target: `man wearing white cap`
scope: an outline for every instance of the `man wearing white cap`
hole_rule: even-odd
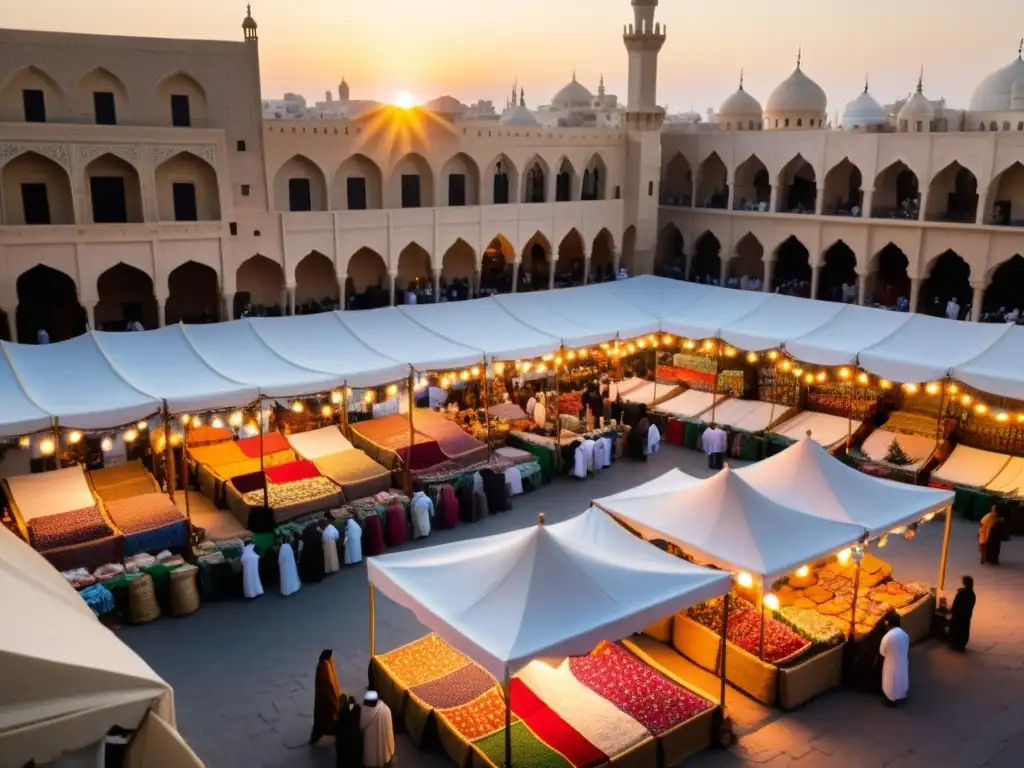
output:
[[[395,746],[391,711],[385,703],[380,701],[377,691],[370,690],[364,695],[360,717],[360,729],[363,734],[363,763],[366,768],[383,768],[391,762],[395,754]]]

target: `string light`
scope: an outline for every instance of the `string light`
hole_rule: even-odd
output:
[[[663,344],[668,345],[672,344],[674,340],[672,336],[667,334],[662,337],[662,340]]]
[[[888,534],[885,534],[878,540],[877,545],[879,548],[883,548],[887,546],[888,540]]]
[[[977,403],[975,406],[975,412],[980,415],[985,414],[988,410],[987,406],[981,403]]]
[[[79,443],[82,439],[82,433],[79,431],[72,431],[68,436],[68,440],[70,444],[74,445]]]
[[[130,429],[124,432],[124,441],[127,443],[131,443],[135,441],[138,436],[138,432],[134,429]]]
[[[881,379],[879,385],[884,390],[888,390],[892,388],[892,382],[886,379]]]
[[[505,362],[498,362],[494,364],[494,370],[496,375],[500,376],[504,375],[506,368]]]
[[[297,400],[292,403],[291,408],[293,412],[298,414],[303,412],[305,408],[304,404],[300,401]]]
[[[342,393],[336,390],[331,393],[330,399],[332,403],[337,404],[342,401]]]
[[[536,369],[537,372],[542,374],[546,372],[547,371],[547,367],[543,362],[539,364],[538,365]]]
[[[939,384],[933,383],[928,383],[925,388],[926,393],[933,396],[938,394],[940,390]]]
[[[807,373],[805,378],[805,382],[808,384],[813,384],[815,379],[814,375],[811,373]]]
[[[333,413],[333,409],[331,405],[324,404],[321,409],[321,414],[324,418],[328,418],[332,417]]]
[[[480,373],[480,368],[477,366],[475,366],[471,368],[470,372],[471,376],[475,378],[479,377]]]
[[[754,582],[751,574],[744,572],[739,572],[736,576],[736,581],[739,586],[748,589],[752,587]]]
[[[547,354],[542,357],[542,361],[545,362],[549,362],[553,360],[555,355],[551,354]]]
[[[730,346],[727,346],[725,350],[725,356],[731,358],[737,356],[737,350]]]
[[[529,372],[532,366],[530,362],[528,361],[522,363],[521,369],[524,374]]]
[[[969,406],[972,401],[971,395],[965,394],[961,398],[961,404],[965,406]]]
[[[850,378],[850,372],[849,368],[843,367],[838,372],[840,378],[844,380]]]
[[[398,393],[398,386],[395,384],[390,384],[386,389],[386,393],[388,397],[395,397]]]
[[[684,349],[691,350],[695,349],[696,345],[694,341],[687,339],[684,343]]]
[[[703,345],[703,349],[707,351],[711,351],[714,347],[714,343],[710,340],[706,340]]]
[[[997,421],[1004,423],[1008,421],[1010,417],[1006,412],[999,412],[995,417]]]
[[[749,352],[746,356],[746,361],[751,364],[757,363],[760,357],[754,352]]]
[[[587,358],[589,354],[589,350],[585,348],[580,350],[579,351],[579,357],[582,359],[587,359]]]
[[[576,355],[575,351],[571,350],[570,349],[567,353],[566,358],[570,361],[571,361],[575,360],[576,356]]]
[[[375,397],[373,390],[367,390],[364,395],[364,401],[369,404],[373,404]]]
[[[239,428],[242,426],[244,419],[244,414],[240,411],[235,411],[230,415],[228,423],[234,428]]]
[[[641,349],[645,348],[647,342],[643,339],[638,339],[636,343],[637,347]]]
[[[194,416],[196,417],[192,417],[191,422],[192,426],[197,429],[202,427],[202,419],[198,416]]]
[[[817,374],[816,378],[819,383],[824,382],[827,380],[827,374],[823,371],[822,371]]]
[[[191,418],[189,414],[182,414],[179,418],[183,426],[187,426],[189,425]]]
[[[837,559],[840,565],[845,566],[850,562],[852,555],[852,551],[849,547],[837,553]]]
[[[19,447],[23,449],[29,448],[31,444],[31,439],[27,436],[23,436],[19,438]]]
[[[954,384],[950,384],[947,389],[947,392],[952,395],[956,395],[959,391],[958,387]]]
[[[797,577],[801,578],[805,578],[809,575],[810,571],[809,566],[805,565],[797,569],[795,573]]]
[[[763,599],[764,606],[773,612],[778,610],[780,606],[780,600],[775,594],[771,593],[765,595]]]
[[[801,377],[803,374],[803,369],[798,367],[793,369],[793,373],[795,377]]]
[[[865,373],[861,373],[858,377],[858,383],[863,385],[867,385],[869,381],[869,376]]]
[[[775,362],[778,358],[779,354],[776,350],[772,350],[768,352],[768,356],[769,360]]]
[[[108,436],[102,439],[101,444],[101,450],[104,452],[110,452],[113,448],[113,440]]]
[[[916,394],[918,390],[917,384],[911,383],[906,383],[901,386],[908,394]]]
[[[459,375],[459,379],[464,382],[468,381],[470,377],[469,370],[463,370]]]
[[[561,366],[563,362],[562,358],[559,356],[560,357],[556,357],[554,361],[556,366]]]
[[[224,429],[224,423],[222,419],[218,416],[213,419],[211,423],[211,426],[216,429]]]
[[[781,364],[781,369],[785,372],[789,372],[792,367],[790,360],[786,360]]]
[[[136,425],[136,426],[139,431],[143,431],[147,429],[148,426],[146,421],[139,421]]]

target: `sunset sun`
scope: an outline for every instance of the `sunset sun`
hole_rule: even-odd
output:
[[[408,91],[403,90],[397,93],[394,98],[394,105],[403,109],[411,109],[414,105],[414,96]]]

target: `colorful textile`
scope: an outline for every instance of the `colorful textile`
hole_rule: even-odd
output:
[[[495,685],[482,695],[468,703],[456,707],[437,710],[437,714],[445,719],[455,731],[468,741],[475,741],[504,727],[506,714],[504,698],[499,688]]]
[[[229,429],[205,426],[197,428],[189,428],[187,437],[189,446],[201,446],[229,441],[234,437]]]
[[[432,468],[449,460],[450,456],[445,453],[437,442],[433,440],[418,442],[411,447],[411,452],[408,445],[396,449],[396,453],[400,456],[402,460],[411,470],[416,471]]]
[[[378,660],[398,682],[406,687],[411,687],[440,678],[470,663],[469,659],[456,651],[437,635],[431,634],[387,653],[378,655]]]
[[[116,607],[115,601],[111,592],[99,583],[83,588],[79,593],[94,614],[98,616],[107,614],[114,611]]]
[[[91,507],[34,518],[27,522],[30,544],[39,551],[80,544],[111,535],[111,530],[95,505]]]
[[[435,680],[412,687],[410,691],[427,705],[439,709],[454,708],[470,702],[496,686],[496,680],[480,666],[473,663],[468,664]]]
[[[570,658],[570,668],[577,679],[641,723],[653,734],[658,735],[713,707],[710,702],[672,682],[616,644],[604,642],[589,656]]]
[[[184,519],[177,507],[164,493],[150,493],[141,496],[110,502],[106,506],[108,514],[116,526],[125,534],[131,534],[180,522]]]
[[[159,488],[151,477],[146,477],[96,489],[97,493],[105,504],[109,506],[111,503],[140,496],[159,492]]]
[[[521,722],[514,721],[511,726],[511,749],[512,753],[510,763],[517,768],[573,768],[568,761],[541,741]],[[503,728],[475,742],[476,746],[484,753],[494,766],[505,766],[505,736]]]
[[[282,451],[289,451],[290,447],[284,435],[276,431],[265,433],[262,437],[256,436],[235,441],[235,446],[248,458],[259,458],[261,454],[265,455]]]
[[[520,718],[541,740],[567,759],[575,768],[588,768],[605,763],[609,757],[586,739],[566,722],[531,690],[521,679],[513,678],[510,684],[510,697],[513,714]]]
[[[271,482],[279,485],[319,477],[320,473],[312,461],[299,460],[292,462],[267,468],[265,472],[267,477]]]
[[[94,488],[98,491],[120,484],[141,480],[148,480],[149,474],[140,461],[136,460],[108,467],[104,467],[90,472],[90,477]]]
[[[318,471],[342,487],[347,499],[358,499],[379,492],[389,490],[391,482],[391,473],[361,451],[352,449],[319,457],[314,461]]]

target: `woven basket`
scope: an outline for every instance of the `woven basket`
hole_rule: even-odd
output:
[[[129,584],[129,622],[137,624],[147,623],[160,617],[161,613],[157,600],[152,578],[148,573],[133,579]]]
[[[200,600],[196,582],[198,571],[198,567],[187,564],[170,573],[170,602],[172,616],[184,616],[199,610]]]

